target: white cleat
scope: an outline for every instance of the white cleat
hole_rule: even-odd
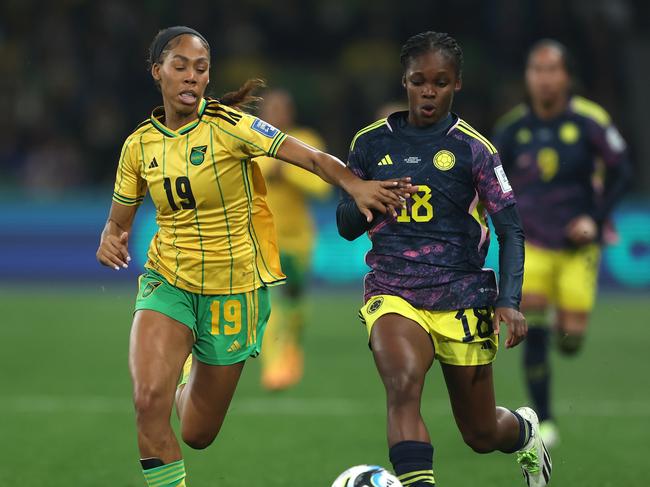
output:
[[[531,432],[529,440],[523,448],[516,453],[517,462],[520,464],[524,477],[529,487],[545,487],[549,483],[552,470],[552,464],[550,456],[544,444],[540,431],[539,422],[536,414],[531,408],[523,407],[515,411],[531,424]]]
[[[555,423],[551,420],[546,420],[541,422],[539,426],[540,434],[545,446],[549,449],[552,449],[560,443],[560,438],[559,431]]]

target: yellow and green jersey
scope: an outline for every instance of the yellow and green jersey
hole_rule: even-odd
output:
[[[261,157],[256,159],[259,163],[267,184],[268,192],[268,203],[273,213],[277,231],[279,244],[283,253],[297,253],[306,255],[310,253],[315,235],[314,224],[309,208],[309,197],[326,197],[329,193],[332,187],[319,177],[310,172],[298,167],[270,157]],[[324,144],[321,138],[313,131],[305,128],[297,128],[286,131],[288,134],[317,149],[324,150]]]
[[[164,125],[164,109],[158,108],[125,141],[118,165],[113,200],[124,205],[139,205],[148,189],[155,206],[158,230],[150,244],[146,266],[160,273],[173,285],[188,291],[203,294],[229,294],[245,292],[285,280],[279,262],[279,255],[272,215],[265,201],[266,187],[259,165],[251,159],[263,155],[274,156],[287,135],[253,116],[206,98],[200,103],[197,119],[174,131]]]

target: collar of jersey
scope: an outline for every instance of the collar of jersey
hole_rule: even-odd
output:
[[[196,127],[199,123],[208,102],[203,98],[200,103],[198,109],[198,118],[188,123],[176,130],[172,130],[164,125],[164,107],[160,106],[153,110],[150,118],[154,127],[164,135],[168,137],[178,137],[186,134]]]

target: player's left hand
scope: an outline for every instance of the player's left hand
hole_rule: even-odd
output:
[[[501,322],[506,323],[508,330],[507,338],[505,342],[506,348],[511,348],[517,345],[523,341],[527,334],[527,325],[526,320],[523,314],[514,308],[501,307],[497,307],[494,312],[493,321],[493,327],[495,334],[499,335],[500,325]]]
[[[581,215],[571,220],[567,226],[566,230],[568,238],[576,245],[584,245],[593,242],[596,238],[598,234],[598,226],[592,217],[588,215]]]

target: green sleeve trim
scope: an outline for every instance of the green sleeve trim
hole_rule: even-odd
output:
[[[271,157],[276,157],[277,153],[277,152],[284,141],[286,139],[288,135],[284,133],[280,132],[276,137],[271,146],[269,149],[268,154]]]

